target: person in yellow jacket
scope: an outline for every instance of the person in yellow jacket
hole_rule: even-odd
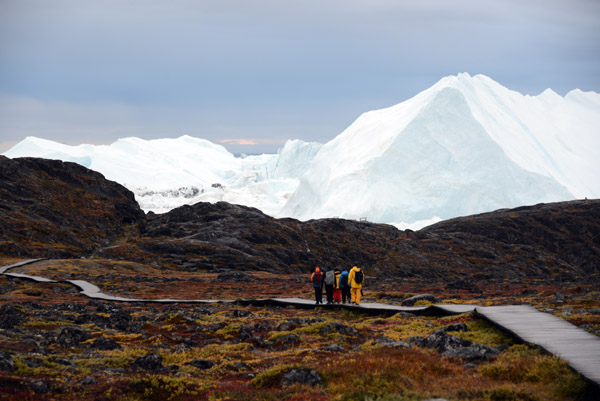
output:
[[[362,287],[364,284],[364,274],[362,270],[355,265],[350,271],[348,278],[348,282],[350,283],[351,291],[351,298],[352,302],[356,305],[360,305]]]

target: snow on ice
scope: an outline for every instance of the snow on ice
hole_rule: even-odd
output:
[[[287,216],[304,220],[333,216],[393,224],[400,228],[417,229],[443,219],[521,205],[588,197],[600,198],[600,158],[595,154],[600,147],[600,94],[575,90],[562,97],[549,89],[537,96],[524,95],[506,88],[486,76],[461,74],[444,78],[430,88],[398,105],[364,114],[342,133],[325,145],[294,140],[288,141],[278,154],[236,157],[221,146],[202,139],[185,136],[174,139],[145,140],[137,138],[121,139],[110,145],[88,145],[70,146],[30,136],[4,154],[9,157],[34,156],[75,162],[97,171],[131,189],[144,210],[162,213],[184,204],[223,201],[256,207],[266,213],[278,217]]]

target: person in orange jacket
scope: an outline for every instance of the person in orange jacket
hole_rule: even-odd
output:
[[[350,289],[352,302],[356,305],[360,304],[362,288],[364,284],[364,274],[362,270],[358,267],[354,266],[350,271],[348,278],[348,282],[350,283],[351,291]]]
[[[311,276],[311,281],[313,285],[315,291],[315,295],[316,305],[322,304],[322,291],[324,278],[324,274],[320,273],[320,268],[317,266],[315,270]]]

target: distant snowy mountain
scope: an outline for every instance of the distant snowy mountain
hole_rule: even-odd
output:
[[[562,97],[549,89],[537,96],[527,96],[510,90],[483,75],[460,74],[444,78],[432,87],[396,106],[363,114],[347,129],[325,145],[297,140],[288,141],[278,154],[242,157],[236,157],[220,145],[188,136],[172,139],[144,140],[137,138],[121,139],[110,145],[89,145],[69,146],[33,137],[27,138],[4,154],[9,157],[35,156],[76,162],[97,171],[131,189],[145,211],[165,212],[177,206],[204,201],[213,202],[221,200],[256,207],[273,216],[289,216],[303,220],[335,216],[395,224],[400,227],[416,229],[441,219],[522,205],[587,197],[600,198],[600,156],[600,94],[575,90]]]
[[[562,97],[548,89],[539,96],[525,96],[507,89],[483,75],[460,74],[442,79],[431,88],[404,102],[390,108],[365,113],[340,135],[323,146],[280,214],[304,220],[335,215],[348,218],[364,218],[378,222],[411,222],[429,220],[436,216],[443,219],[520,205],[587,197],[600,197],[600,158],[596,155],[600,147],[600,94],[575,90]]]

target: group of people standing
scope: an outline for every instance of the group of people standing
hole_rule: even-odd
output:
[[[351,270],[330,269],[323,272],[317,266],[311,276],[311,281],[314,287],[316,304],[318,305],[323,303],[323,287],[326,293],[327,304],[336,303],[351,303],[356,305],[360,304],[362,293],[362,287],[364,283],[364,273],[359,267],[353,266]]]

